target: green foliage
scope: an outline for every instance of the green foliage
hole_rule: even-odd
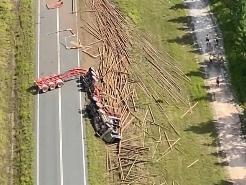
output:
[[[12,55],[13,50],[13,46],[12,33],[11,29],[14,22],[13,19],[14,14],[11,12],[12,8],[11,3],[7,0],[2,0],[0,3],[0,46],[1,44],[0,51],[0,72],[1,76],[0,87],[0,185],[7,185],[9,176],[7,169],[11,164],[9,162],[11,158],[10,152],[11,144],[11,128],[12,123],[10,118],[10,114],[14,111],[11,110],[12,106],[11,94],[12,88],[12,76],[14,71]]]
[[[161,160],[156,162],[157,157],[153,158],[142,175],[148,177],[145,184],[164,184],[164,178],[169,185],[176,181],[180,184],[185,185],[197,185],[220,184],[225,178],[223,166],[218,161],[216,150],[216,134],[208,99],[204,84],[203,78],[197,62],[198,57],[192,47],[193,42],[192,37],[186,30],[189,19],[180,0],[174,0],[170,1],[162,0],[140,0],[114,0],[124,13],[135,23],[137,28],[144,32],[145,35],[149,35],[151,41],[154,45],[165,56],[165,50],[177,60],[174,65],[180,66],[185,73],[191,78],[191,85],[185,84],[185,93],[181,95],[185,98],[188,96],[193,103],[199,102],[191,115],[188,114],[184,119],[179,118],[186,111],[188,106],[170,103],[169,105],[163,104],[165,112],[180,133],[181,140],[174,149]],[[156,122],[166,128],[167,136],[174,141],[179,137],[167,122],[165,117],[158,107],[155,102],[151,101],[145,94],[140,92],[140,88],[138,92],[139,102],[136,102],[140,109],[146,110],[146,104],[152,107]],[[154,89],[160,94],[165,96],[164,90],[160,90],[157,85],[148,74],[151,70],[148,66],[145,59],[141,56],[139,51],[135,51],[134,58],[134,74],[139,73],[146,86]],[[162,144],[160,143],[155,153],[158,157],[168,148],[168,144],[164,141],[166,136],[162,135]],[[158,127],[148,126],[148,131],[154,138],[159,138]],[[150,139],[145,139],[145,143],[150,143],[150,156],[154,153],[156,144]],[[198,158],[199,162],[191,168],[186,167]],[[185,82],[179,81],[179,86]]]
[[[227,58],[229,62],[229,67],[231,75],[232,83],[233,86],[237,95],[238,99],[242,105],[246,108],[246,71],[245,73],[246,67],[246,1],[242,0],[226,0],[225,2],[221,0],[213,0],[212,3],[212,9],[216,16],[221,29],[223,33],[224,40],[224,44]]]
[[[34,48],[34,25],[32,12],[33,8],[32,0],[23,0],[19,2],[18,17],[19,17],[15,35],[16,45],[15,55],[16,63],[16,80],[17,104],[18,108],[17,113],[17,133],[16,140],[18,149],[18,153],[16,154],[17,176],[17,184],[24,185],[31,185],[34,183],[33,178],[33,165],[34,147],[33,138],[32,121],[33,101],[33,97],[27,90],[32,83],[34,67],[34,58],[33,54]]]
[[[86,139],[87,143],[88,171],[88,178],[89,184],[94,185],[104,185],[108,184],[107,177],[105,157],[106,152],[105,143],[99,138],[95,137],[94,131],[91,125],[89,120],[86,120]]]

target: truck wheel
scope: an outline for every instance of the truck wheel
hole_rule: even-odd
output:
[[[90,67],[89,70],[95,72],[96,70],[92,67]]]
[[[96,105],[98,109],[102,109],[103,107],[103,106],[100,102],[96,102]]]
[[[42,87],[42,92],[44,93],[48,91],[49,89],[49,88],[45,83]]]
[[[56,82],[56,86],[59,88],[61,88],[64,84],[64,82],[60,79],[59,78]]]
[[[55,83],[51,82],[49,84],[49,88],[50,90],[54,90],[56,86]]]

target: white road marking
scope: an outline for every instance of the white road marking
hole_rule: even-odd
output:
[[[60,158],[60,171],[61,185],[63,185],[63,155],[62,150],[63,152],[62,145],[63,145],[62,142],[62,124],[61,107],[61,90],[59,87],[59,114],[58,112],[59,116],[59,132],[60,148],[60,153],[59,151],[60,155],[59,154]],[[58,74],[60,74],[60,46],[59,35],[60,37],[59,28],[59,8],[57,8],[57,49],[58,65]]]
[[[83,185],[86,185],[87,184],[86,167],[85,153],[85,149],[84,146],[85,148],[84,135],[84,131],[83,122],[82,113],[80,113],[81,127],[82,144],[82,152],[83,168],[83,177],[84,175],[83,181]],[[77,9],[78,11],[77,4],[77,0],[75,0],[75,5],[76,23],[77,41],[79,44],[79,37],[78,33],[79,35],[78,28],[78,16]],[[80,101],[79,100],[80,104],[80,110],[82,110],[82,100],[81,93],[80,91],[79,97]],[[79,51],[81,50],[78,50],[78,67],[80,67],[80,58]]]
[[[61,185],[63,185],[63,157],[62,150],[63,152],[62,145],[62,127],[61,108],[61,89],[59,89],[59,108],[58,112],[59,116],[59,130],[60,150],[59,149],[60,157],[60,169]],[[37,135],[36,141],[37,143],[37,165],[36,169],[37,171],[37,177],[36,181],[37,185],[39,185],[39,133],[39,94],[37,94],[37,131],[36,129]],[[37,77],[39,77],[40,73],[39,74],[40,62],[40,0],[38,2],[38,20],[37,47]],[[59,35],[60,37],[59,30],[59,9],[57,9],[57,46],[58,66],[58,73],[60,73],[60,50]],[[83,124],[81,124],[82,142],[82,150],[83,166],[84,184],[82,185],[86,185],[87,183],[86,177],[85,160],[84,140]],[[77,16],[77,3],[75,0],[76,12],[76,18],[77,36],[78,36]],[[79,97],[80,99],[80,111],[82,108],[82,104],[81,93]],[[80,62],[79,49],[78,52],[78,67],[80,67]],[[81,113],[81,123],[83,119]]]
[[[37,128],[36,132],[37,136],[36,140],[37,148],[36,155],[37,161],[36,172],[37,177],[36,182],[37,180],[36,184],[39,185],[39,92],[37,95],[37,116],[36,114],[37,118],[36,117],[37,121]],[[40,0],[38,2],[38,28],[37,33],[38,31],[37,36],[37,77],[39,77],[39,71],[40,55]]]

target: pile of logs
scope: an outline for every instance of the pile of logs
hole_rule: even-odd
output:
[[[129,69],[130,61],[129,49],[131,46],[125,20],[118,9],[112,5],[108,0],[92,0],[87,2],[89,4],[90,12],[94,17],[96,24],[95,25],[84,20],[85,24],[83,28],[95,38],[102,41],[101,47],[98,48],[100,61],[98,71],[100,79],[100,96],[102,97],[102,101],[105,106],[106,111],[118,116],[120,119],[119,125],[121,138],[124,138],[123,133],[133,121],[134,117],[131,113],[131,105],[135,103],[128,104],[134,101],[136,94],[132,89],[131,84],[129,81]],[[108,161],[112,161],[107,163],[108,170],[114,177],[115,181],[128,182],[133,180],[133,174],[137,171],[136,168],[147,161],[141,159],[146,148],[142,148],[140,147],[122,144],[121,140],[111,152],[112,156],[107,158]],[[139,156],[137,160],[136,156]]]
[[[119,125],[120,134],[123,139],[118,143],[109,149],[107,153],[107,170],[120,181],[120,184],[130,184],[134,182],[139,182],[145,178],[140,175],[139,171],[148,160],[142,158],[149,149],[134,141],[124,142],[124,135],[127,130],[132,124],[134,120],[138,119],[134,113],[138,110],[135,101],[137,98],[137,94],[132,84],[136,82],[147,95],[157,101],[152,88],[146,85],[139,74],[133,72],[130,67],[134,66],[129,53],[132,47],[131,40],[132,40],[128,23],[125,18],[113,3],[109,0],[86,0],[87,7],[91,17],[95,20],[90,23],[83,19],[84,24],[83,29],[85,30],[99,42],[102,42],[98,48],[98,55],[96,55],[100,60],[98,72],[100,79],[100,94],[104,107],[107,111],[112,113],[120,118]],[[133,39],[137,39],[147,61],[153,73],[148,73],[164,91],[168,94],[167,99],[172,99],[173,102],[185,102],[181,95],[182,91],[182,87],[178,83],[179,79],[191,81],[178,67],[173,65],[171,60],[175,60],[168,54],[169,58],[163,58],[161,54],[154,49],[146,38],[139,36]]]
[[[123,133],[126,128],[130,125],[134,118],[130,113],[131,108],[129,104],[130,101],[134,101],[135,92],[132,90],[131,83],[129,83],[129,70],[130,58],[128,53],[130,45],[128,31],[123,17],[117,9],[110,3],[106,0],[91,1],[91,9],[94,11],[97,27],[92,29],[97,31],[92,33],[99,39],[103,41],[102,47],[99,48],[100,58],[99,70],[99,75],[101,79],[102,99],[109,112],[112,112],[116,115],[120,115],[120,133],[122,138],[124,138]],[[136,180],[137,171],[142,164],[147,161],[141,160],[143,153],[146,149],[143,150],[135,146],[130,145],[126,146],[120,141],[113,151],[110,152],[112,156],[108,163],[108,171],[114,176],[114,180],[124,183]],[[87,29],[93,28],[89,26]],[[136,156],[140,156],[137,159]]]
[[[154,81],[159,88],[166,94],[164,98],[160,93],[156,91],[150,86],[144,85],[149,83],[144,82],[141,78],[143,72],[135,68],[134,75],[135,79],[139,81],[138,85],[139,85],[146,95],[150,97],[153,97],[155,101],[161,97],[168,105],[170,100],[173,104],[181,102],[187,105],[187,99],[184,98],[182,90],[184,89],[180,83],[181,81],[185,81],[189,83],[192,81],[186,76],[184,72],[175,65],[177,62],[173,57],[166,52],[163,54],[158,51],[156,51],[149,41],[141,34],[137,34],[138,43],[140,43],[141,48],[143,52],[144,60],[140,62],[145,62],[145,70],[144,75],[146,75]]]
[[[114,182],[119,180],[120,178],[120,184],[127,184],[138,183],[142,182],[143,179],[147,177],[141,175],[141,171],[145,170],[143,164],[149,162],[149,161],[144,158],[149,150],[149,148],[131,144],[129,143],[124,143],[121,148],[120,161],[120,162],[115,160],[119,160],[118,155],[118,150],[116,150],[112,147],[108,147],[107,151],[106,160],[106,167],[109,172],[114,172],[110,174],[112,174],[112,178]]]

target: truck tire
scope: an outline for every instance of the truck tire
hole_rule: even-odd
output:
[[[56,87],[55,83],[51,82],[49,84],[49,88],[50,90],[54,90]]]
[[[59,79],[56,81],[56,86],[59,88],[61,88],[64,84],[63,80]]]
[[[90,67],[89,70],[95,72],[96,70],[92,67]]]
[[[48,91],[49,89],[48,85],[44,84],[42,87],[42,92],[44,93]]]

